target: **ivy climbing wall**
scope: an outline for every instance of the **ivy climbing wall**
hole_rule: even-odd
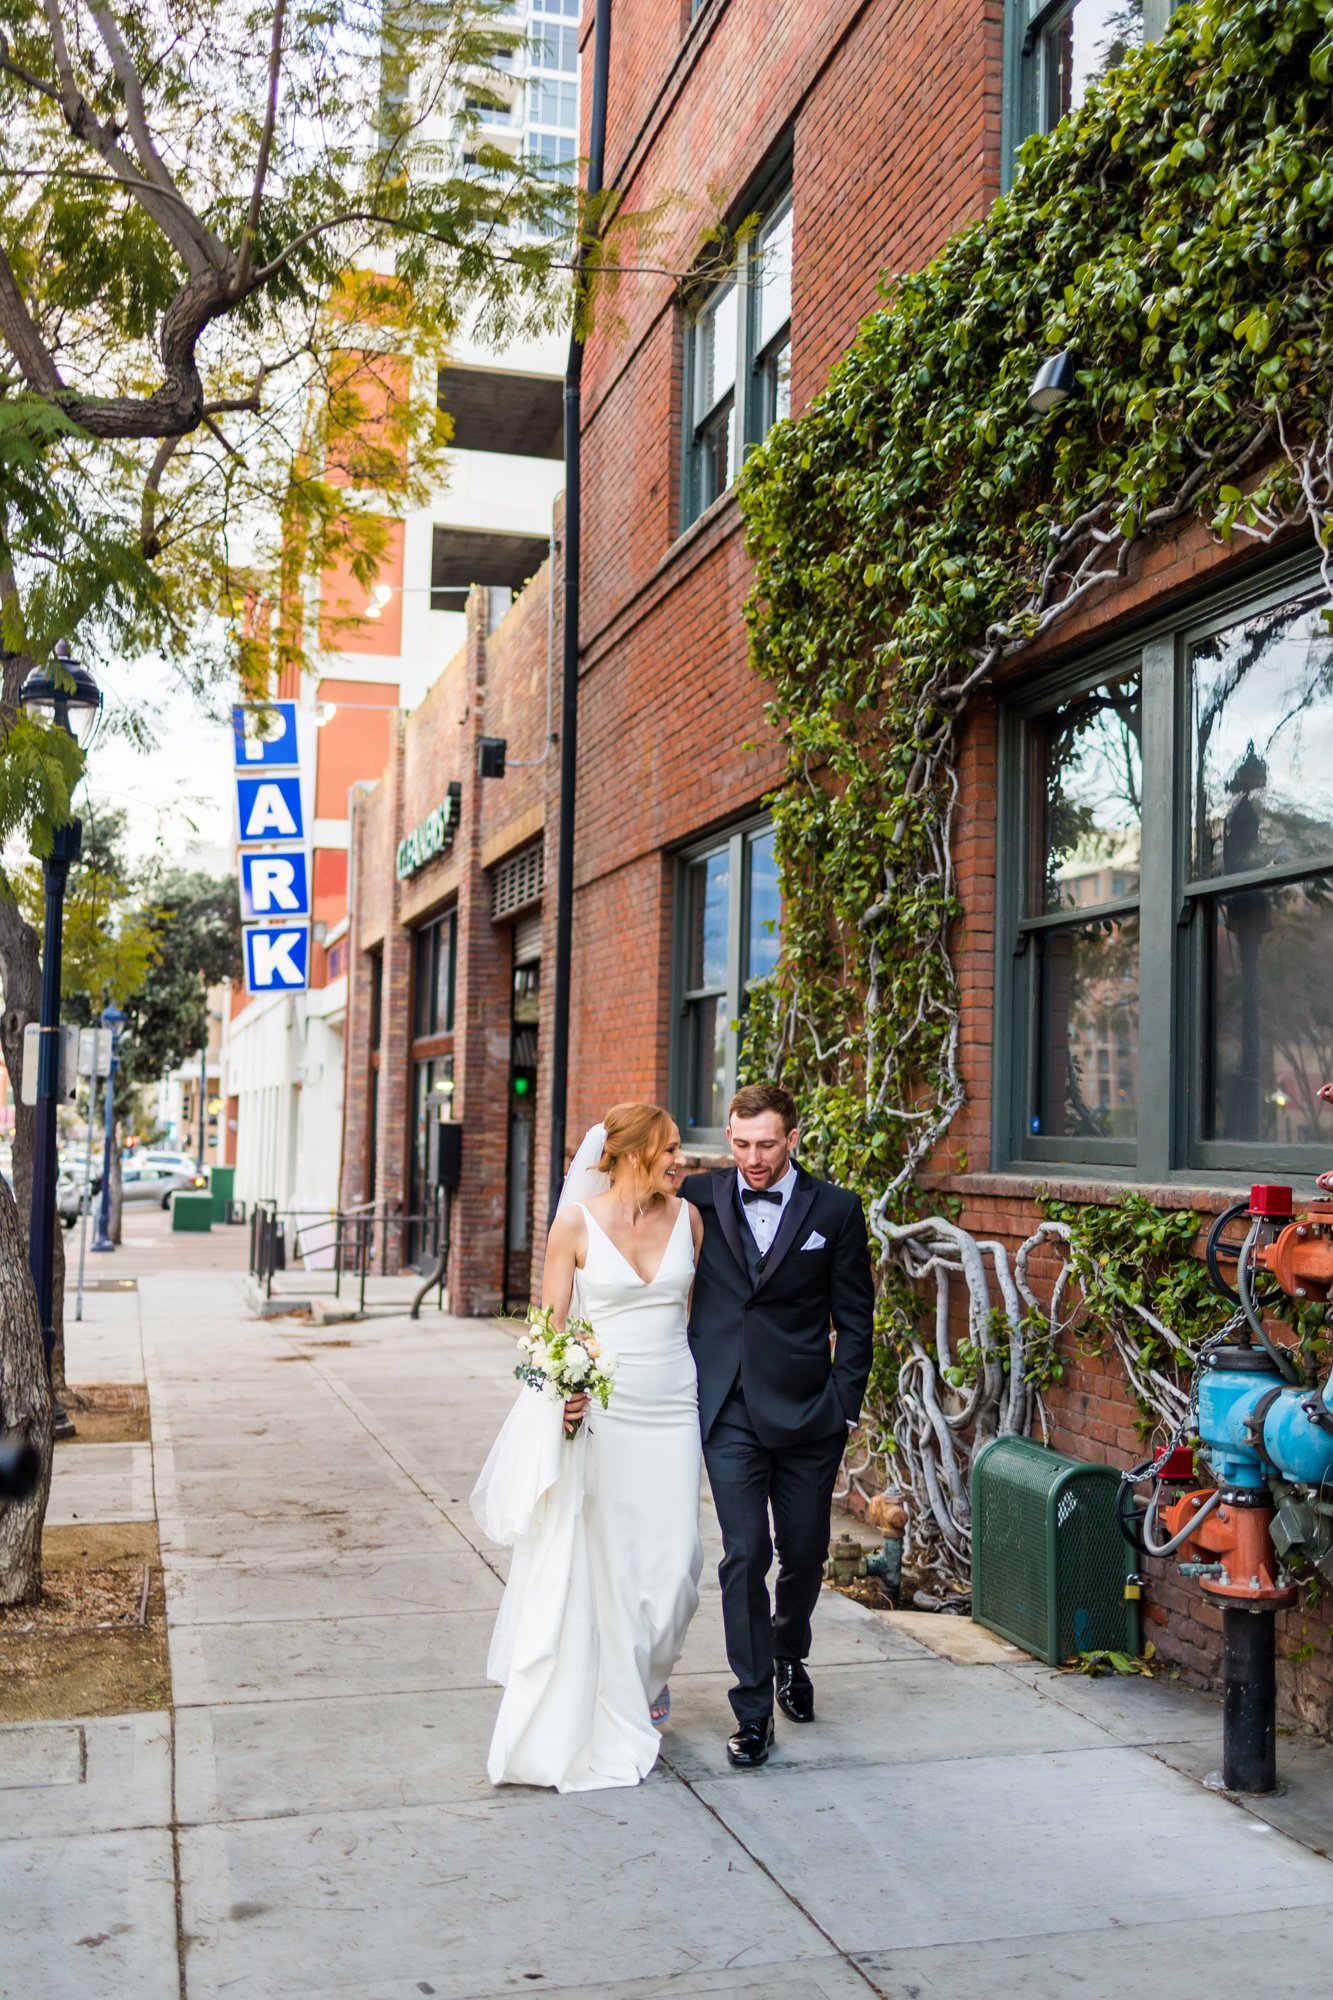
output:
[[[1073,1187],[1053,1210],[1030,1179],[989,1173],[995,800],[993,694],[1200,578],[1303,543],[1333,596],[1333,320],[1329,291],[1333,249],[1333,10],[1301,0],[1195,0],[1160,43],[1127,60],[1050,138],[1030,142],[1012,191],[921,273],[885,283],[885,302],[806,416],[778,428],[750,460],[741,491],[756,579],[749,609],[753,661],[790,749],[788,781],[774,803],[784,897],[783,959],[750,1014],[746,1053],[752,1073],[779,1073],[800,1087],[806,1159],[862,1194],[881,1255],[879,1334],[865,1481],[897,1480],[912,1492],[918,1560],[944,1577],[967,1575],[966,1459],[978,1436],[1022,1427],[1122,1463],[1179,1415],[1196,1341],[1219,1317],[1201,1293],[1189,1217],[1145,1247],[1157,1207],[1125,1208],[1117,1188]],[[1286,1619],[1287,1691],[1306,1719],[1326,1725],[1333,1710],[1326,1618],[1317,1604]],[[1193,1593],[1167,1582],[1152,1593],[1160,1649],[1199,1679],[1212,1675],[1216,1638]],[[1026,397],[1037,364],[1062,348],[1074,356],[1079,394],[1056,414],[1033,418]],[[1168,1269],[1155,1330],[1098,1272],[1134,1269],[1149,1249]],[[1206,1189],[1160,1192],[1203,1211],[1225,1198]],[[1087,1247],[1123,1225],[1128,1238],[1102,1262]],[[1071,1262],[1084,1278],[1050,1302],[1060,1270]]]

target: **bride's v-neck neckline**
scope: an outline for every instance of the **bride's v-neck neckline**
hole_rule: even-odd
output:
[[[597,1228],[601,1235],[638,1283],[649,1289],[659,1279],[672,1246],[686,1204],[682,1199],[656,1271],[651,1279],[644,1278],[612,1238],[586,1203],[580,1203],[586,1216]]]

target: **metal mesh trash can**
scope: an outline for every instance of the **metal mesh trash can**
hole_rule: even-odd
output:
[[[1127,1579],[1133,1574],[1134,1553],[1118,1530],[1115,1509],[1120,1477],[1113,1468],[1079,1461],[1020,1436],[993,1438],[977,1453],[972,1470],[973,1532],[973,1619],[1054,1666],[1083,1651],[1138,1651],[1137,1604],[1126,1596]]]

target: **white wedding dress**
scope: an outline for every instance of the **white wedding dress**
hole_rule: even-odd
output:
[[[472,1495],[473,1511],[486,1534],[513,1547],[510,1575],[491,1646],[487,1674],[505,1687],[487,1761],[489,1780],[580,1791],[635,1784],[654,1766],[660,1743],[648,1711],[670,1676],[698,1602],[700,1448],[696,1374],[687,1339],[687,1306],[695,1268],[687,1205],[681,1202],[660,1268],[649,1283],[640,1278],[583,1203],[588,1245],[571,1312],[588,1320],[618,1365],[607,1411],[595,1404],[572,1442],[561,1435],[561,1406],[529,1388],[522,1389]]]

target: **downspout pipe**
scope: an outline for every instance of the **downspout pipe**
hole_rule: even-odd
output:
[[[566,491],[559,808],[556,895],[556,920],[550,1109],[549,1218],[554,1213],[564,1179],[569,1067],[579,668],[581,525],[581,385],[584,350],[582,315],[583,270],[589,249],[586,239],[580,242],[575,261],[574,300],[577,317],[571,336],[563,396]],[[604,174],[610,41],[610,0],[594,0],[592,90],[586,191],[591,197],[601,194]]]

